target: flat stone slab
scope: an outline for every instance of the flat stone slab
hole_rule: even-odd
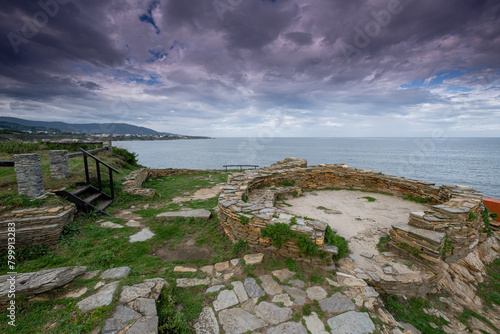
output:
[[[328,325],[334,330],[336,334],[366,334],[373,333],[375,329],[375,326],[367,313],[361,312],[350,311],[332,318],[327,321]]]
[[[149,298],[138,298],[134,301],[133,305],[134,309],[142,315],[145,316],[157,316],[156,300]]]
[[[214,308],[217,313],[221,310],[229,308],[238,304],[239,302],[237,297],[234,291],[230,290],[224,290],[219,293],[219,294],[217,298],[213,303]]]
[[[282,287],[274,280],[272,276],[268,275],[263,275],[258,278],[262,281],[262,287],[266,293],[273,296],[282,293],[283,291]]]
[[[58,299],[65,298],[78,298],[84,295],[87,291],[88,290],[87,287],[82,287],[76,290],[72,291],[71,291],[66,294]]]
[[[249,299],[248,295],[246,291],[242,282],[240,281],[236,281],[231,283],[234,288],[233,290],[235,293],[240,303],[242,303]]]
[[[273,303],[283,303],[284,306],[289,307],[293,306],[293,301],[291,301],[290,296],[287,294],[278,294],[280,295],[275,295],[272,300]]]
[[[141,318],[141,314],[123,305],[119,305],[111,318],[107,319],[103,328],[102,329],[102,334],[116,333],[120,331],[130,323],[140,318]]]
[[[127,277],[131,270],[128,266],[124,266],[126,267],[121,267],[109,269],[103,272],[100,276],[103,279],[117,279],[125,277]]]
[[[305,286],[305,282],[303,282],[303,281],[299,279],[295,279],[295,280],[288,282],[291,284],[296,287],[301,288],[303,288]]]
[[[198,334],[219,334],[219,326],[214,312],[212,308],[207,306],[203,308],[202,312],[201,312],[197,321],[194,325],[195,333]]]
[[[193,218],[198,219],[207,220],[211,217],[211,212],[205,209],[194,209],[196,210],[181,211],[171,212],[167,212],[161,213],[156,216],[157,219],[165,219],[186,218]]]
[[[312,300],[317,300],[319,301],[324,299],[327,297],[327,293],[322,287],[318,286],[313,286],[315,287],[311,287],[306,290],[307,296]]]
[[[134,220],[130,220],[124,225],[131,227],[140,227],[142,226],[141,223]]]
[[[351,299],[337,291],[333,296],[323,300],[319,302],[319,304],[323,312],[334,313],[340,313],[354,310],[356,306]]]
[[[325,329],[325,327],[323,323],[318,316],[316,312],[311,312],[311,315],[303,317],[306,324],[307,330],[313,334],[329,334]]]
[[[291,309],[278,306],[274,304],[266,302],[262,302],[256,306],[254,310],[256,316],[273,325],[277,325],[290,319],[293,313]]]
[[[100,223],[100,227],[114,229],[119,229],[124,227],[125,226],[108,221]]]
[[[117,281],[105,285],[94,294],[88,297],[77,303],[77,306],[84,312],[88,312],[102,306],[108,306],[112,302],[114,293],[121,282]]]
[[[119,303],[127,303],[134,300],[138,298],[152,298],[157,299],[163,288],[167,284],[165,280],[160,278],[153,279],[148,279],[141,283],[130,286],[124,286],[120,295]]]
[[[143,229],[137,233],[129,237],[129,240],[131,243],[145,241],[151,239],[155,234],[147,228]]]
[[[210,283],[210,278],[198,279],[200,278],[179,278],[181,279],[176,279],[177,287],[189,287],[201,285],[209,285]]]
[[[437,246],[441,245],[444,241],[445,233],[428,230],[419,228],[406,224],[399,225],[392,225],[392,228],[401,230],[409,234],[422,239],[432,244]]]
[[[276,270],[272,271],[272,274],[276,277],[277,277],[279,281],[283,283],[285,281],[291,278],[295,275],[295,272],[293,272],[287,269],[284,269],[280,270]]]
[[[10,283],[8,280],[15,276],[16,291],[16,295],[33,295],[43,293],[62,286],[72,281],[76,277],[86,273],[86,267],[82,266],[78,266],[76,267],[66,267],[54,269],[44,270],[36,272],[11,275],[0,276],[0,304],[5,304],[9,302],[10,298],[8,298],[10,287]]]
[[[375,298],[379,296],[379,293],[372,287],[364,287],[365,291],[364,295],[369,297],[373,297]]]
[[[212,293],[220,291],[220,290],[225,288],[225,285],[214,285],[216,286],[209,287],[206,291],[205,293]]]
[[[248,254],[243,257],[245,258],[243,258],[247,266],[248,265],[258,264],[262,262],[264,254],[263,253],[260,253],[256,254]]]
[[[254,278],[246,278],[244,282],[244,286],[247,293],[249,297],[260,297],[265,295],[265,293],[260,286],[259,286]]]
[[[214,269],[217,271],[223,271],[229,268],[229,261],[224,261],[226,262],[221,262],[217,263],[214,265]]]
[[[201,271],[206,273],[211,276],[215,275],[214,274],[214,270],[215,270],[213,265],[207,265],[209,266],[204,266],[200,268]]]
[[[307,295],[306,292],[300,289],[294,287],[284,286],[285,291],[293,298],[294,298],[294,302],[299,305],[303,305],[305,304],[307,299]]]
[[[180,266],[176,266],[173,271],[176,272],[197,272],[197,269],[195,268],[186,267]]]
[[[219,321],[223,328],[226,334],[240,334],[259,329],[263,327],[267,326],[267,323],[263,320],[240,308],[233,308],[231,309],[222,310],[218,315]]]
[[[81,277],[82,279],[89,280],[95,277],[101,273],[101,270],[94,270],[96,271],[92,271],[84,273]]]
[[[157,334],[158,332],[158,322],[159,320],[157,316],[152,316],[154,317],[142,317],[136,321],[132,327],[125,333],[129,334]]]
[[[279,326],[269,328],[265,333],[266,334],[307,334],[307,330],[306,329],[302,324],[294,322],[288,322],[277,325]]]

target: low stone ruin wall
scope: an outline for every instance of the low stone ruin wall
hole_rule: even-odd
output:
[[[8,244],[9,232],[9,227],[15,226],[15,244],[16,248],[21,248],[42,245],[55,246],[59,239],[60,234],[65,226],[73,221],[76,209],[73,203],[65,206],[48,207],[32,208],[12,211],[0,217],[0,249],[6,249]]]
[[[467,255],[479,241],[481,222],[481,212],[484,208],[481,194],[468,187],[454,186],[436,186],[432,183],[383,174],[375,171],[355,169],[342,164],[307,166],[307,160],[290,158],[258,170],[250,170],[232,175],[223,189],[218,204],[220,222],[226,233],[234,242],[241,239],[256,249],[273,251],[294,258],[298,258],[298,247],[292,242],[277,250],[270,244],[270,240],[261,237],[261,230],[267,226],[280,222],[290,223],[293,216],[287,215],[280,209],[273,206],[278,194],[320,189],[351,189],[385,193],[401,197],[406,196],[425,199],[432,204],[430,211],[411,213],[408,224],[393,227],[391,234],[393,247],[412,254],[432,269],[437,270],[442,254],[446,254],[446,262],[453,262]],[[306,234],[318,245],[323,246],[326,223],[302,219],[302,224],[293,225],[290,229]],[[304,259],[313,262],[317,261],[313,259]]]
[[[142,185],[148,177],[152,178],[173,176],[176,175],[187,175],[207,173],[205,170],[179,169],[167,168],[169,169],[155,169],[141,168],[130,173],[125,179],[123,183],[123,191],[135,195],[139,195],[148,197],[153,198],[155,194],[155,189],[146,189],[142,187]]]
[[[149,170],[146,168],[142,168],[132,172],[125,177],[125,181],[123,183],[123,191],[127,192],[127,193],[135,195],[139,195],[151,198],[153,198],[155,194],[155,189],[147,189],[142,187],[142,185],[149,175]]]
[[[169,176],[178,175],[185,175],[200,174],[208,172],[204,170],[182,169],[166,168],[168,169],[150,169],[149,172],[149,177],[153,178]]]

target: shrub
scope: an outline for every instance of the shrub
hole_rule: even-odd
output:
[[[339,236],[334,232],[333,231],[330,226],[327,226],[327,228],[325,232],[325,242],[330,245],[336,246],[338,249],[338,254],[333,256],[333,261],[337,261],[347,255],[349,251],[347,242],[344,237]]]
[[[428,203],[432,200],[431,199],[430,197],[426,197],[422,198],[422,197],[415,196],[412,194],[407,194],[403,196],[403,199],[406,200],[412,201],[418,203]]]
[[[249,224],[250,218],[246,216],[240,215],[239,218],[242,224],[246,225]]]
[[[319,248],[317,244],[311,242],[310,238],[307,235],[303,234],[299,234],[297,237],[297,244],[302,253],[303,253],[310,256],[314,256],[319,255]]]
[[[390,236],[383,236],[385,237],[380,237],[379,241],[376,247],[379,251],[380,252],[387,252],[391,250],[387,247],[387,245],[390,241],[391,240]]]
[[[277,223],[274,225],[269,225],[265,228],[261,230],[261,236],[265,238],[270,238],[273,246],[277,248],[281,248],[287,242],[295,236],[295,234],[286,223]]]
[[[295,185],[295,181],[293,180],[285,180],[281,182],[281,185],[284,186],[293,186]]]
[[[122,157],[128,164],[136,166],[138,163],[137,158],[137,154],[133,152],[129,152],[128,150],[122,148],[114,147],[113,148],[113,154]]]

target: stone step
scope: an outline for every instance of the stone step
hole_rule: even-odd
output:
[[[405,224],[400,225],[392,225],[392,228],[397,231],[398,230],[402,231],[418,239],[421,239],[433,245],[440,246],[444,241],[445,237],[445,233],[433,231],[425,229],[419,228]]]

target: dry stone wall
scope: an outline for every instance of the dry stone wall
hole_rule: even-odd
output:
[[[7,241],[10,226],[15,225],[15,234],[16,248],[28,247],[42,245],[54,246],[57,242],[62,231],[65,225],[73,222],[76,209],[73,203],[65,206],[48,207],[32,208],[12,211],[0,217],[0,249],[6,248],[8,244]]]
[[[149,170],[146,168],[142,168],[132,172],[125,177],[125,181],[123,183],[123,191],[124,191],[130,194],[139,195],[151,198],[153,198],[155,194],[155,189],[146,189],[141,186],[147,178],[149,174]]]
[[[276,250],[267,239],[261,237],[261,232],[266,226],[281,222],[289,223],[294,231],[308,235],[326,253],[335,253],[336,249],[328,249],[324,243],[325,223],[313,220],[306,220],[288,215],[274,205],[277,197],[294,193],[298,195],[302,191],[320,189],[351,189],[385,193],[401,197],[406,196],[424,199],[431,204],[429,211],[411,213],[408,224],[393,227],[391,231],[392,245],[398,249],[412,255],[435,271],[439,271],[439,263],[445,253],[447,262],[454,262],[470,253],[480,240],[481,212],[484,208],[481,194],[468,187],[443,185],[439,187],[432,183],[383,174],[376,171],[355,169],[342,164],[319,165],[308,167],[306,159],[288,158],[266,168],[251,170],[232,175],[221,193],[218,206],[220,222],[228,236],[235,242],[240,238],[256,249],[273,251],[286,256],[300,259],[300,251],[293,241]],[[312,262],[321,262],[316,259],[301,259]],[[297,225],[290,224],[293,217]]]

